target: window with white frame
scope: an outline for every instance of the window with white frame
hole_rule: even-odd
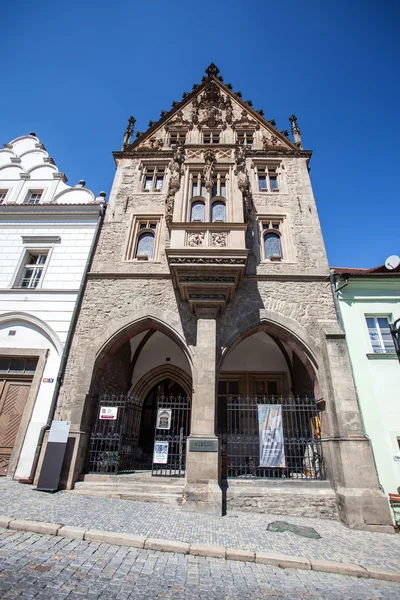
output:
[[[165,175],[165,166],[161,166],[145,165],[143,171],[144,169],[143,178],[143,190],[147,192],[161,192],[163,188]]]
[[[203,143],[206,144],[219,144],[220,142],[220,131],[216,130],[207,130],[203,131]]]
[[[184,144],[186,140],[186,133],[188,133],[184,130],[177,130],[175,131],[170,131],[169,134],[169,145],[172,146],[179,144]]]
[[[365,317],[372,348],[374,353],[382,354],[384,353],[395,354],[395,349],[393,340],[389,325],[389,318],[386,316],[370,316],[366,315]]]
[[[1,189],[0,192],[0,205],[3,204],[6,198],[8,192],[9,191],[5,189]]]
[[[17,278],[16,285],[13,287],[35,289],[42,283],[44,270],[47,262],[49,251],[47,250],[27,250],[24,257],[20,274]]]
[[[264,261],[280,261],[289,257],[284,256],[284,249],[283,251],[284,242],[283,238],[285,233],[285,216],[276,216],[266,217],[260,217],[261,256]]]
[[[278,169],[279,165],[275,164],[270,164],[256,164],[256,172],[258,187],[258,191],[263,192],[279,192],[279,182]]]
[[[157,258],[158,246],[160,231],[161,215],[149,215],[147,216],[142,216],[134,217],[129,236],[126,256],[126,260],[154,260]]]
[[[237,134],[237,142],[241,145],[253,146],[254,140],[254,131],[250,130],[238,130],[236,136]]]
[[[43,190],[30,190],[25,201],[25,204],[35,205],[40,203],[43,195]]]

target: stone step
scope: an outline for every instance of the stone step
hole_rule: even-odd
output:
[[[145,492],[125,491],[120,490],[119,492],[107,490],[98,490],[94,488],[89,489],[79,488],[70,491],[71,494],[109,498],[143,502],[153,502],[165,504],[172,506],[179,506],[182,502],[182,493],[157,493],[157,494]]]
[[[97,474],[88,474],[83,476],[82,480],[76,483],[92,483],[97,484],[112,483],[122,485],[128,484],[143,483],[151,485],[165,484],[167,483],[173,485],[181,485],[184,481],[184,477],[160,476],[152,476],[151,473],[145,472],[144,473],[124,474],[119,475]]]
[[[152,485],[148,485],[145,483],[124,484],[112,483],[98,483],[100,484],[81,482],[77,482],[75,485],[75,490],[86,490],[89,492],[92,490],[97,491],[101,491],[113,493],[130,493],[143,492],[155,495],[159,493],[182,493],[185,484],[176,485],[166,484]]]

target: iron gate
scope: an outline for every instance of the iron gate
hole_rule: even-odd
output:
[[[152,475],[157,476],[169,476],[184,477],[186,465],[186,439],[190,432],[190,401],[188,397],[180,396],[160,396],[157,400],[157,413],[162,409],[166,409],[166,411],[171,411],[170,416],[169,428],[161,429],[156,427],[155,432],[155,448],[163,443],[166,450],[166,463],[155,463],[153,458]]]
[[[136,457],[141,420],[142,408],[142,401],[134,396],[122,394],[104,394],[99,397],[99,404],[95,423],[91,432],[89,458],[89,473],[130,473],[135,471],[137,457]],[[110,412],[109,419],[105,413],[105,418],[100,419],[101,411],[106,408],[115,410]],[[116,410],[116,419],[111,418]]]
[[[219,433],[221,437],[222,471],[222,477],[245,478],[275,478],[312,479],[325,479],[326,477],[321,441],[320,413],[318,412],[315,399],[306,397],[302,398],[219,396]],[[271,468],[260,466],[259,451],[258,404],[270,404],[281,405],[284,442],[285,467]]]

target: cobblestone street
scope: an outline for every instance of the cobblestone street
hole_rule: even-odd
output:
[[[64,491],[53,495],[35,491],[32,487],[5,478],[0,480],[1,514],[16,518],[22,518],[113,531],[147,535],[153,537],[195,543],[214,544],[252,551],[271,551],[287,555],[357,564],[400,571],[400,536],[380,533],[352,530],[333,520],[297,518],[267,514],[232,513],[224,518],[185,512],[179,507],[175,508],[160,504],[76,495]],[[321,539],[307,539],[289,532],[275,533],[267,530],[268,523],[283,519],[292,523],[312,527],[321,535]]]
[[[3,530],[0,534],[0,597],[4,600],[50,599],[54,600],[91,599],[121,600],[134,599],[150,600],[155,599],[192,599],[239,600],[267,598],[286,599],[335,599],[344,598],[355,599],[398,598],[400,594],[400,584],[381,581],[291,569],[282,569],[257,564],[117,547],[93,542],[80,542],[63,538],[20,532]]]

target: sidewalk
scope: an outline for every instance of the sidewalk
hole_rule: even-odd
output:
[[[267,514],[232,513],[224,517],[218,517],[185,512],[181,508],[158,504],[78,495],[63,491],[53,495],[35,491],[32,487],[6,478],[0,480],[0,514],[17,519],[26,519],[117,532],[130,533],[183,542],[219,545],[242,550],[272,552],[306,558],[350,563],[400,572],[400,535],[395,535],[351,530],[336,521],[282,516]],[[286,521],[290,523],[312,527],[321,535],[320,539],[307,539],[290,532],[274,533],[267,530],[268,524],[275,521]]]

